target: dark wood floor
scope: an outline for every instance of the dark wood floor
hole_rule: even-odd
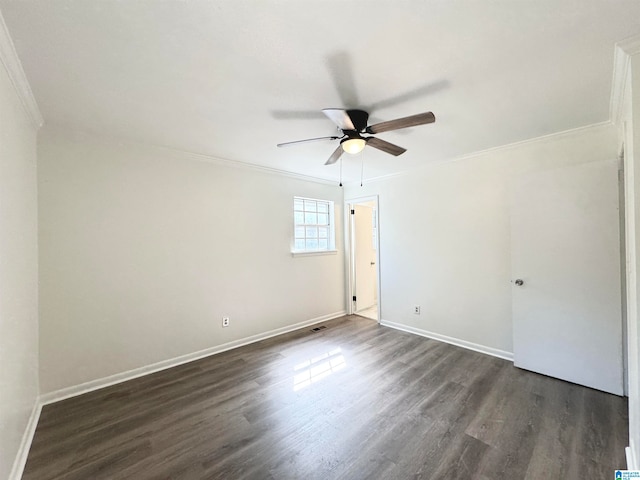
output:
[[[54,404],[43,408],[23,478],[28,480],[55,479],[305,479],[521,479],[612,479],[614,469],[625,466],[624,451],[627,441],[627,400],[515,368],[509,362],[388,328],[354,315],[325,323],[326,328],[316,332],[301,330]]]

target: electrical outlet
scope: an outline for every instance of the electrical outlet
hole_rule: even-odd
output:
[[[223,317],[222,322],[222,327],[228,327],[230,324],[230,318],[228,317]]]
[[[420,307],[421,306],[418,305],[414,306],[414,314],[415,314],[419,315],[420,313]]]

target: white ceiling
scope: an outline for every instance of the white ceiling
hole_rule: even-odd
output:
[[[328,107],[370,108],[372,123],[432,110],[437,123],[378,135],[409,150],[396,158],[369,147],[358,157],[345,156],[344,172],[347,179],[358,179],[363,157],[365,178],[414,169],[432,161],[444,160],[484,149],[609,120],[614,43],[640,32],[640,2],[636,0],[411,0],[407,1],[243,0],[226,1],[0,0],[1,10],[46,123],[334,180],[338,179],[339,165],[323,166],[337,144],[321,142],[276,149],[276,143],[333,134],[336,128],[319,110]]]

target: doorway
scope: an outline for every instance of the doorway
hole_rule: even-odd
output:
[[[348,295],[350,307],[347,311],[351,314],[356,314],[380,322],[379,253],[379,229],[378,198],[377,196],[346,200],[347,232],[349,259],[349,290]]]

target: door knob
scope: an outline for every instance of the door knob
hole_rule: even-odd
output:
[[[370,265],[375,265],[375,262],[370,262]]]
[[[521,279],[516,279],[515,281],[515,285],[518,286],[522,286],[524,283],[525,282]]]

